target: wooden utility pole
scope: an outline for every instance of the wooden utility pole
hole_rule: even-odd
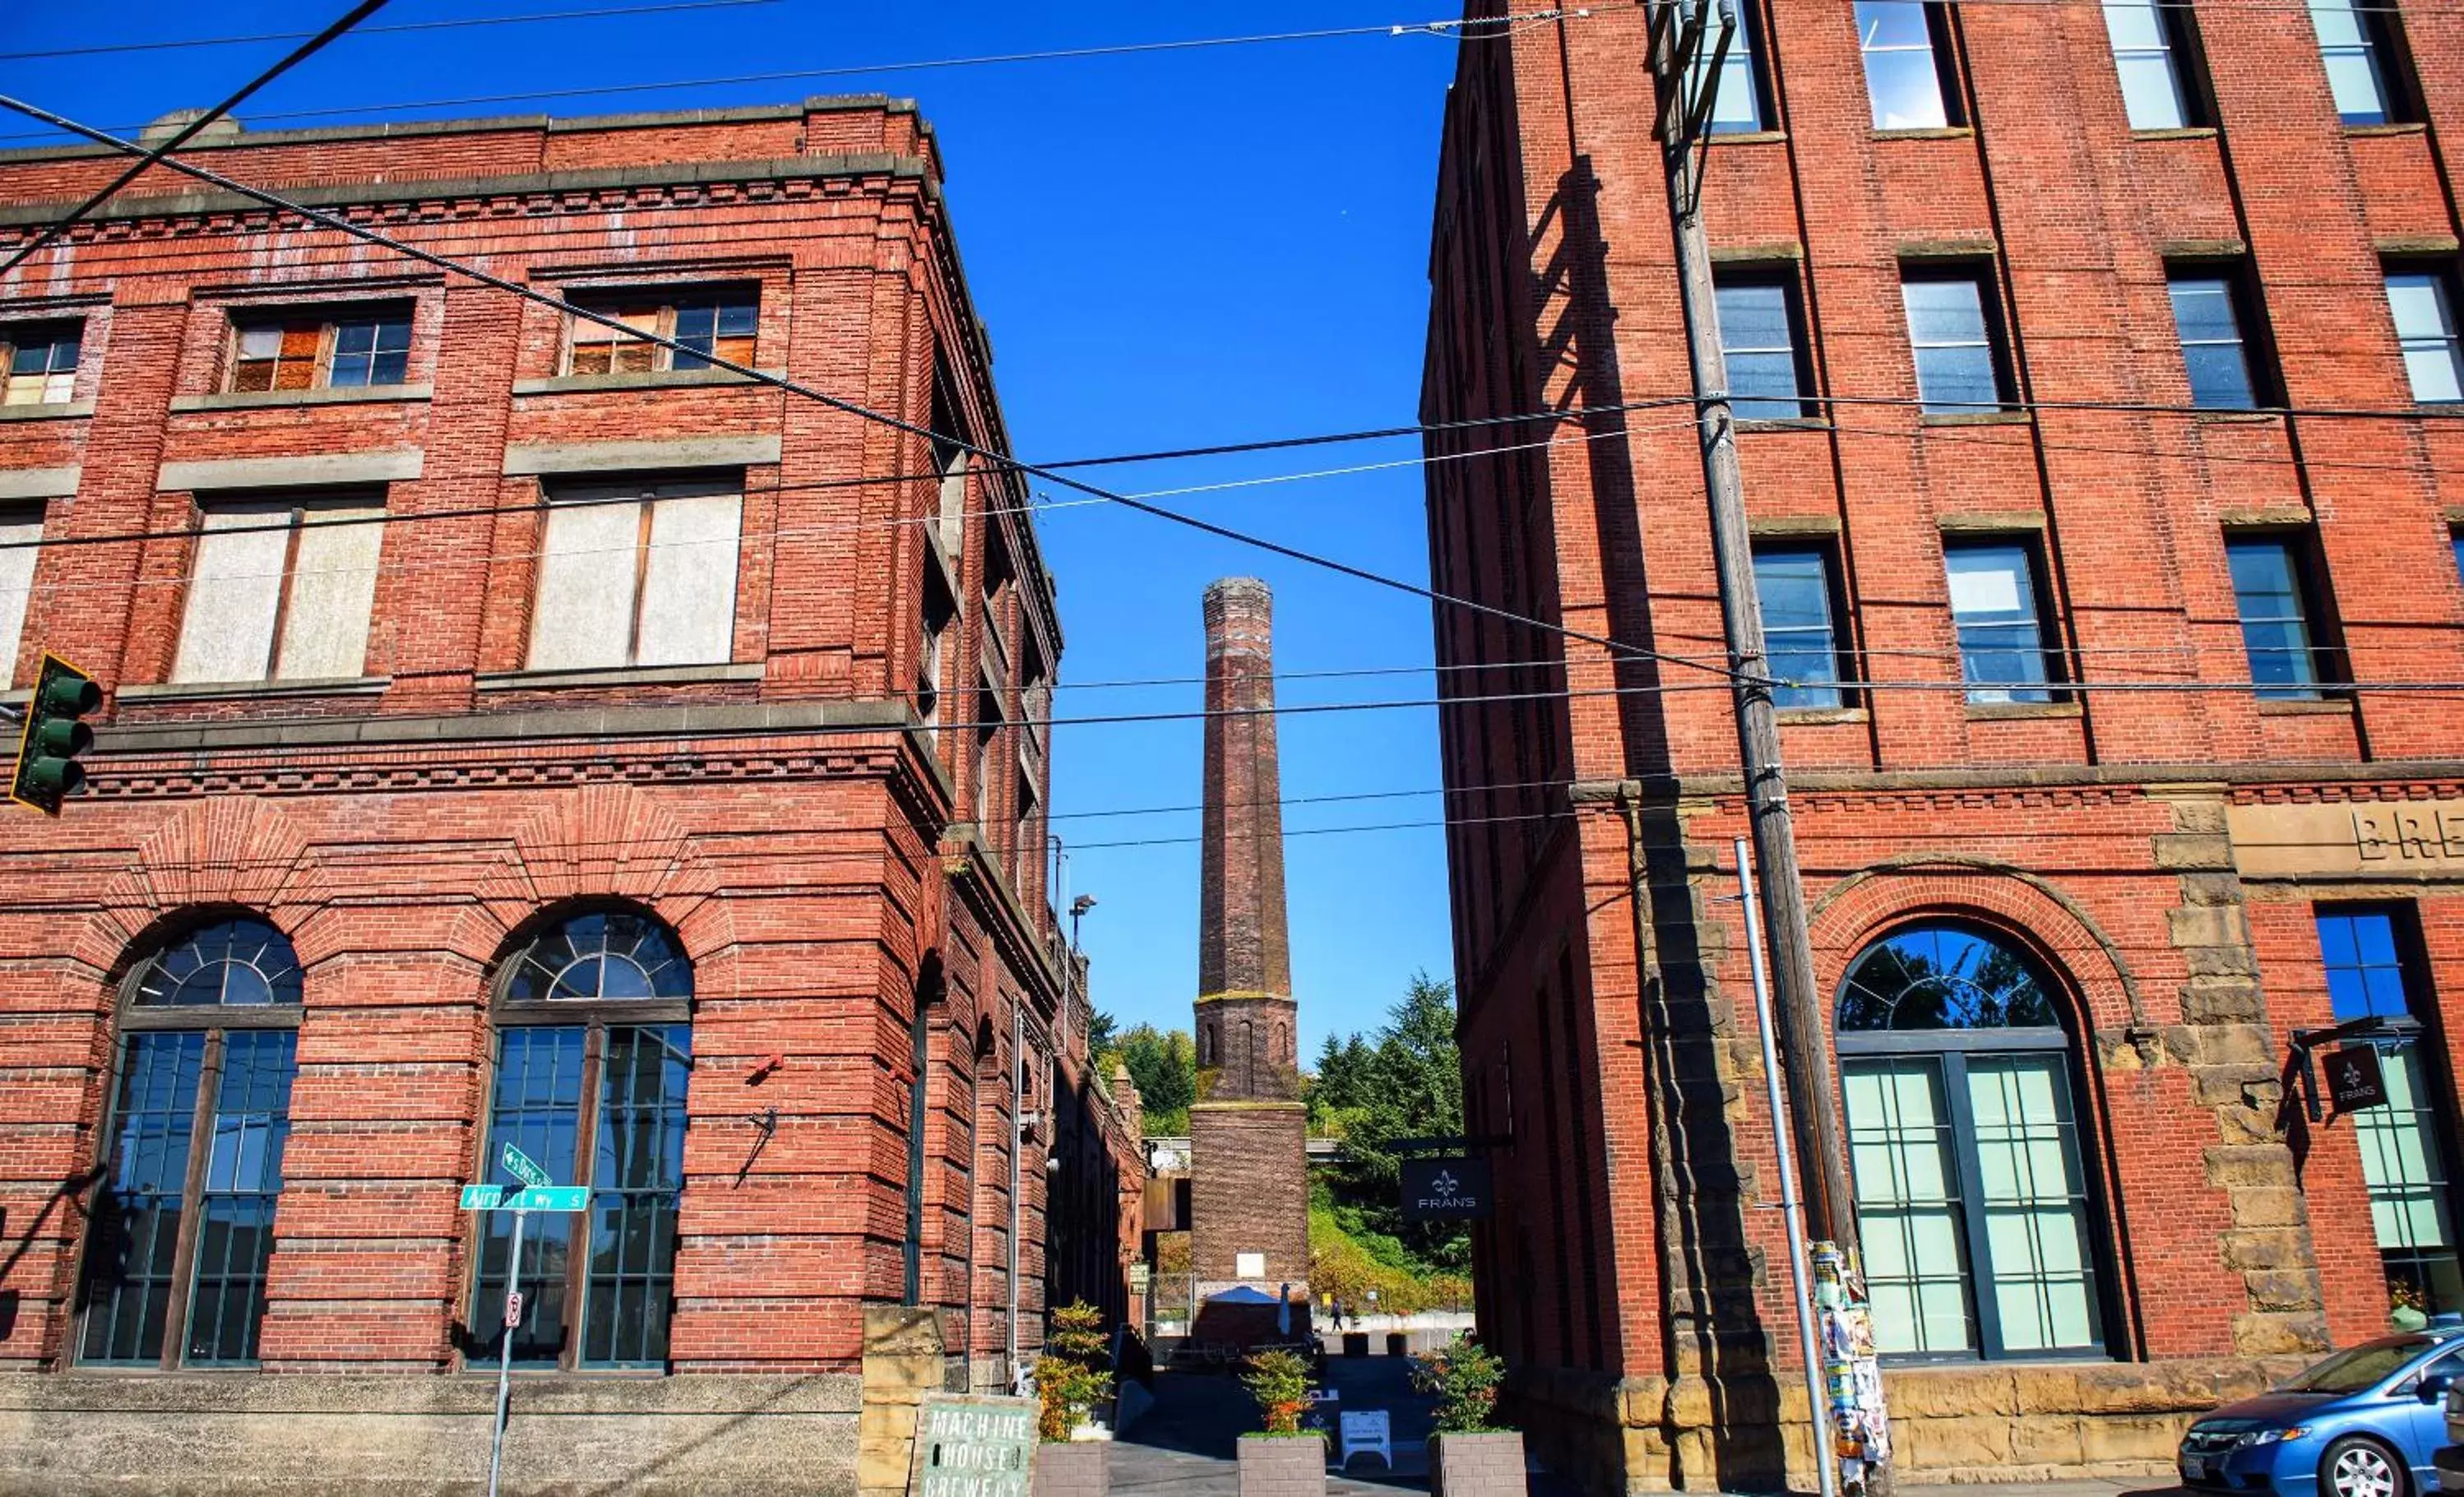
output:
[[[1750,830],[1768,924],[1779,1036],[1808,1235],[1838,1245],[1851,1265],[1859,1263],[1853,1195],[1812,958],[1809,924],[1783,764],[1722,345],[1709,247],[1701,213],[1705,154],[1701,151],[1732,38],[1742,34],[1733,0],[1659,0],[1651,6],[1649,64],[1655,80],[1663,158],[1725,633]],[[1870,1471],[1866,1490],[1881,1497],[1891,1486],[1887,1460]]]

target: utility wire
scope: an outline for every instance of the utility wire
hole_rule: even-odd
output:
[[[1001,456],[976,444],[846,400],[780,374],[741,364],[657,333],[646,333],[611,315],[571,303],[525,284],[420,248],[338,215],[315,209],[179,159],[165,157],[164,162],[184,174],[427,264],[641,341],[687,354],[712,367],[724,368],[856,418],[993,461]],[[1454,595],[1225,526],[1091,484],[1058,471],[1007,459],[1014,470],[1183,527],[1437,604],[1581,641],[1637,659],[1663,660],[1658,651],[1562,625],[1548,624],[1508,609]],[[144,148],[20,99],[0,94],[0,105],[126,152],[143,154]],[[1749,679],[1732,667],[1666,658],[1664,662],[1735,680]]]
[[[666,3],[503,15],[451,18],[358,28],[357,34],[363,37],[385,34],[728,9],[778,4],[781,0],[675,0]],[[0,61],[19,61],[240,45],[299,40],[313,33],[282,33],[102,44],[81,47],[0,53]]]
[[[389,0],[359,0],[358,4],[223,100],[196,117],[149,150],[138,147],[140,159],[101,189],[70,210],[66,215],[43,227],[0,264],[0,276],[4,276],[69,228],[248,99],[347,32]]]

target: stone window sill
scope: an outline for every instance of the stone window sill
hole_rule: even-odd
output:
[[[2400,121],[2373,124],[2351,124],[2343,126],[2345,135],[2353,137],[2382,137],[2422,135],[2427,133],[2427,124],[2416,121]]]
[[[424,383],[400,385],[331,387],[295,390],[231,391],[173,396],[168,408],[174,413],[350,404],[424,403],[432,399],[432,386]]]
[[[517,380],[511,391],[515,396],[717,385],[744,385],[759,383],[751,377],[724,368],[665,370],[560,376]]]
[[[1817,417],[1773,418],[1749,418],[1741,417],[1736,419],[1735,426],[1738,432],[1829,430],[1833,426],[1829,420]]]
[[[2215,126],[2188,126],[2184,127],[2131,131],[2132,139],[2140,141],[2215,139],[2219,132]]]
[[[1876,141],[1901,140],[1931,140],[1972,139],[1974,132],[1970,126],[1943,126],[1884,129],[1879,127],[1872,132]]]
[[[1863,707],[1838,708],[1782,707],[1775,710],[1776,719],[1782,726],[1863,723],[1869,720],[1869,712]]]
[[[61,403],[0,407],[0,421],[34,421],[91,417],[97,405],[93,399]]]
[[[2081,707],[2076,700],[2035,703],[2010,703],[1969,702],[1965,705],[1968,718],[1976,721],[2062,719],[2075,719],[2082,716]]]
[[[189,700],[242,698],[278,698],[379,694],[390,686],[390,676],[363,676],[233,682],[189,682],[126,685],[119,689],[118,695],[122,702],[172,702]]]
[[[2244,410],[2215,409],[2195,411],[2192,420],[2202,424],[2230,425],[2275,425],[2282,419],[2279,412],[2265,410]]]
[[[1920,427],[1960,427],[2029,425],[2034,421],[2033,413],[2026,410],[1993,410],[1995,411],[1933,412],[1920,413]]]
[[[719,663],[672,666],[529,671],[480,673],[475,679],[475,690],[481,693],[515,691],[609,688],[759,681],[765,669],[759,662],[731,664]]]
[[[2349,697],[2327,695],[2319,698],[2259,699],[2256,705],[2261,715],[2300,716],[2305,715],[2349,715],[2354,705]]]
[[[1754,144],[1785,142],[1789,138],[1785,130],[1768,129],[1749,132],[1714,133],[1708,137],[1708,143],[1716,145],[1734,144]]]

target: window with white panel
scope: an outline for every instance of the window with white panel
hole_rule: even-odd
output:
[[[723,663],[732,656],[742,507],[740,479],[577,485],[551,491],[540,550],[528,665],[534,671]]]

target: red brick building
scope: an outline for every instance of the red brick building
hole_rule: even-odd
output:
[[[1741,2],[1745,29],[1712,109],[1705,205],[1766,624],[1783,692],[1783,737],[1901,1460],[1914,1470],[1974,1475],[2165,1471],[2183,1419],[2258,1380],[2260,1363],[2383,1332],[2397,1293],[2456,1310],[2457,1079],[2464,1054],[2464,605],[2454,530],[2464,519],[2453,134],[2464,124],[2464,29],[2414,8]],[[1455,611],[1436,621],[1470,1132],[1508,1134],[1498,1218],[1477,1233],[1482,1320],[1542,1448],[1602,1490],[1769,1483],[1795,1344],[1729,841],[1742,831],[1734,715],[1721,677]],[[1424,419],[1680,403],[1434,437],[1433,454],[1517,449],[1428,470],[1436,585],[1672,656],[1725,659],[1646,45],[1646,11],[1633,7],[1533,25],[1464,48],[1443,132]],[[2390,1106],[2310,1124],[2289,1084],[2293,1033],[2373,1014],[2419,1021],[2421,1038],[2389,1048]]]
[[[941,194],[938,146],[911,104],[867,98],[670,116],[502,120],[260,134],[224,127],[184,155],[547,293],[543,306],[156,170],[0,283],[0,627],[19,684],[54,650],[109,687],[88,790],[55,823],[25,812],[0,824],[0,1420],[17,1483],[68,1491],[89,1476],[166,1490],[219,1470],[357,1491],[409,1464],[474,1476],[484,1452],[510,1222],[456,1209],[514,1142],[593,1205],[531,1222],[512,1465],[517,1483],[583,1469],[646,1491],[852,1487],[867,1323],[938,1330],[954,1385],[1000,1383],[1011,1322],[1038,1345],[1049,1234],[1069,1236],[1055,1289],[1121,1303],[1121,1164],[1136,1155],[1109,1079],[1087,1073],[1084,974],[1066,960],[1046,893],[1047,698],[1063,646],[1053,589],[1013,473],[704,363],[737,361],[997,451],[1007,440]],[[0,250],[117,171],[108,152],[68,147],[0,155]],[[584,307],[680,342],[681,352],[571,317]]]

